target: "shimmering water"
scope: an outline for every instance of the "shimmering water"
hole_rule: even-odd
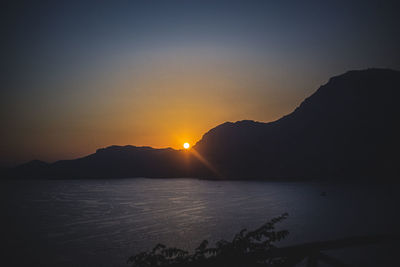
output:
[[[152,247],[159,242],[192,250],[204,239],[208,239],[212,243],[222,238],[231,239],[236,232],[243,228],[253,229],[273,217],[288,211],[290,217],[278,227],[290,231],[289,237],[281,245],[339,238],[353,235],[396,232],[400,221],[397,210],[399,186],[356,185],[350,184],[256,182],[220,182],[189,179],[119,179],[109,180],[18,181],[1,183],[1,191],[5,226],[2,227],[3,242],[9,255],[13,255],[15,264],[29,262],[34,265],[49,266],[126,266],[126,260],[130,255]],[[321,196],[321,192],[326,192],[326,196]]]

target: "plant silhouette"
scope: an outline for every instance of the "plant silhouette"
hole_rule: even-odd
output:
[[[142,252],[129,258],[128,261],[134,267],[165,266],[189,266],[191,267],[204,266],[282,266],[285,262],[284,257],[274,257],[270,252],[276,248],[273,243],[281,240],[289,234],[288,230],[275,231],[275,224],[287,218],[288,214],[285,213],[280,216],[272,219],[257,229],[252,231],[247,231],[247,229],[243,229],[235,235],[232,241],[221,240],[217,242],[214,248],[208,247],[209,243],[207,240],[202,241],[192,255],[187,251],[176,248],[169,248],[162,244],[157,244],[150,252]]]

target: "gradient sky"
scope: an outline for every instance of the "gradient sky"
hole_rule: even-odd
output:
[[[274,120],[292,111],[297,105],[331,77],[352,69],[375,67],[400,68],[400,52],[399,7],[396,1],[164,1],[153,1],[15,1],[2,7],[2,35],[4,39],[1,45],[1,113],[0,164],[7,165],[35,159],[50,161],[73,158],[92,153],[99,147],[130,144],[180,148],[184,142],[195,143],[209,129],[223,122],[250,119],[262,121]]]

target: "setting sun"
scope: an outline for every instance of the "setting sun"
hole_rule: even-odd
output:
[[[186,142],[186,143],[183,144],[183,146],[185,149],[189,149],[190,145],[190,144]]]

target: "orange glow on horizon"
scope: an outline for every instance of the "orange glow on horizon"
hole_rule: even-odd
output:
[[[290,111],[292,106],[283,104],[277,105],[269,100],[286,99],[287,94],[270,88],[280,88],[279,84],[272,82],[263,76],[248,79],[261,68],[237,68],[231,68],[242,63],[238,58],[233,65],[231,54],[224,56],[219,52],[217,57],[212,53],[199,53],[197,49],[189,53],[178,52],[173,58],[169,58],[170,52],[162,50],[158,56],[139,56],[136,68],[123,68],[119,71],[110,70],[110,75],[103,76],[85,77],[76,84],[65,83],[66,88],[77,86],[80,90],[53,90],[37,85],[32,85],[32,92],[39,92],[33,97],[21,98],[20,103],[8,107],[4,117],[10,118],[2,134],[2,149],[0,157],[20,163],[34,159],[38,159],[50,162],[58,160],[79,158],[93,153],[99,148],[115,145],[149,146],[155,148],[185,149],[181,146],[187,142],[191,151],[197,142],[211,129],[224,122],[251,119],[259,121],[271,121]],[[250,92],[242,88],[257,88]]]

